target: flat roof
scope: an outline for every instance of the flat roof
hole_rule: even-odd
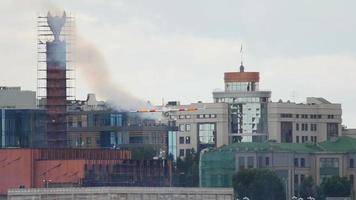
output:
[[[356,152],[356,139],[346,136],[342,136],[333,141],[330,140],[315,144],[311,143],[280,143],[270,142],[256,143],[252,142],[240,143],[235,143],[230,145],[226,145],[216,149],[210,149],[206,152],[221,152],[229,151],[252,152],[285,152],[308,153],[314,153],[318,152],[331,153],[343,153]]]

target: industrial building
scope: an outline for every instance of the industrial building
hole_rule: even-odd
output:
[[[167,187],[172,185],[172,161],[159,159],[155,160],[132,160],[130,151],[126,150],[92,149],[62,149],[58,148],[36,149],[21,149],[0,149],[0,195],[6,195],[9,188],[48,188],[81,187],[85,186],[89,187],[98,186],[136,186]]]
[[[113,168],[113,166],[128,159],[131,159],[131,152],[126,150],[82,149],[61,149],[57,148],[39,149],[16,149],[13,148],[9,149],[0,149],[0,195],[6,195],[8,188],[31,188],[54,187],[69,187],[80,186],[89,169],[94,169],[101,172],[110,172]]]
[[[233,188],[196,188],[154,187],[98,187],[96,188],[59,188],[25,189],[13,189],[9,190],[9,200],[38,200],[61,199],[76,200],[74,199],[90,200],[95,199],[108,200],[112,199],[129,200],[143,200],[147,199],[154,200],[203,200],[207,199],[212,200],[234,200]]]
[[[37,67],[38,75],[37,87],[38,87],[37,95],[43,107],[47,112],[47,139],[49,147],[59,147],[63,148],[68,146],[67,133],[67,111],[68,101],[74,97],[72,90],[74,86],[73,75],[74,69],[72,65],[71,47],[71,43],[73,39],[72,30],[74,25],[72,17],[63,12],[62,16],[53,16],[50,12],[45,16],[39,16],[37,24],[38,30],[38,40],[37,44],[38,54],[38,63]]]
[[[259,83],[260,79],[259,72],[245,72],[243,64],[241,62],[240,71],[238,72],[228,72],[224,73],[225,91],[214,91],[213,94],[214,102],[217,103],[226,102],[229,106],[229,127],[228,131],[229,135],[229,143],[244,142],[262,142],[267,140],[268,136],[268,129],[267,120],[268,110],[267,105],[270,100],[271,95],[271,91],[259,91]]]
[[[290,200],[292,196],[299,196],[299,185],[305,177],[311,176],[318,186],[327,178],[334,176],[348,177],[351,182],[355,182],[356,170],[355,160],[356,158],[356,139],[345,137],[340,137],[332,141],[327,141],[314,144],[299,144],[273,143],[269,142],[261,143],[239,143],[233,144],[216,149],[207,149],[201,154],[200,163],[200,187],[232,187],[232,178],[235,173],[241,170],[251,168],[261,168],[270,169],[276,172],[279,177],[283,180],[287,188],[287,193]],[[356,185],[354,184],[354,190],[356,189]]]
[[[320,142],[331,139],[333,137],[338,137],[342,135],[342,115],[341,104],[334,104],[322,98],[308,97],[305,103],[279,102],[272,102],[268,103],[268,121],[269,139],[277,142],[296,143],[312,142],[313,143]]]

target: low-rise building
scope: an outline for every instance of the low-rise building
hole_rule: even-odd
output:
[[[216,149],[212,149],[203,151],[200,158],[200,186],[205,187],[232,187],[232,178],[234,174],[241,170],[252,168],[270,169],[276,172],[279,177],[280,177],[287,187],[287,192],[289,199],[294,195],[299,197],[299,186],[305,177],[311,176],[318,186],[327,178],[334,176],[348,177],[351,182],[355,182],[356,170],[355,162],[356,158],[356,139],[345,137],[340,137],[336,140],[313,144],[299,144],[273,143],[269,142],[263,143],[239,143],[226,146]],[[354,191],[356,188],[354,184]]]
[[[269,140],[285,143],[298,143],[313,142],[311,143],[321,142],[332,138],[341,136],[342,132],[342,113],[341,104],[332,103],[322,98],[308,97],[305,103],[301,103],[299,104],[291,102],[268,102],[268,124]]]
[[[115,166],[125,160],[131,160],[131,152],[126,150],[91,149],[68,149],[48,148],[38,149],[26,148],[16,149],[12,148],[10,149],[0,149],[0,195],[6,195],[8,188],[32,188],[55,187],[70,187],[81,186],[85,177],[92,170],[103,176],[107,176],[113,172]]]
[[[342,131],[342,135],[344,136],[353,137],[351,138],[356,138],[356,128],[343,128]]]

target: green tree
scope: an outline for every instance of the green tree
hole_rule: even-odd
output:
[[[320,185],[321,191],[325,197],[348,197],[351,195],[352,183],[345,177],[334,176],[332,177],[327,179],[323,181],[324,182]]]
[[[233,176],[233,186],[237,195],[239,198],[248,197],[254,200],[285,200],[286,197],[284,185],[281,179],[277,176],[275,172],[265,169],[245,169],[247,170],[242,170],[237,173]]]
[[[310,196],[315,197],[316,195],[316,189],[313,178],[310,176],[305,178],[304,179],[301,183],[299,187],[299,194],[298,196],[303,198],[304,199],[308,199],[306,198]]]
[[[176,185],[176,186],[185,187],[198,187],[199,185],[199,154],[195,152],[193,148],[190,153],[186,155],[185,159],[177,158],[177,159],[175,171]]]
[[[157,152],[154,149],[152,145],[143,145],[145,146],[135,147],[130,147],[129,150],[131,151],[132,159],[135,160],[152,160],[155,155],[156,157]]]

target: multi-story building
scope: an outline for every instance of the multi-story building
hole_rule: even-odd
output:
[[[22,88],[18,87],[2,87],[1,85],[0,90],[0,108],[11,109],[36,109],[36,93],[33,91],[25,91],[20,89]]]
[[[25,148],[32,147],[45,147],[47,143],[46,138],[46,114],[45,110],[36,109],[36,93],[32,91],[24,91],[19,87],[0,87],[0,148],[19,147]]]
[[[261,142],[267,140],[268,127],[267,124],[267,104],[271,96],[271,91],[259,91],[259,72],[245,72],[243,64],[240,67],[240,72],[228,72],[224,73],[225,91],[214,91],[213,94],[214,102],[218,103],[223,102],[228,103],[229,107],[229,143],[242,142]]]
[[[289,102],[272,102],[268,103],[268,120],[269,140],[273,140],[277,142],[296,143],[312,142],[314,143],[324,141],[333,137],[337,137],[341,135],[342,126],[341,125],[342,121],[341,116],[342,114],[341,105],[332,103],[322,98],[308,97],[305,104],[300,103],[300,104]]]
[[[110,110],[102,111],[82,111],[70,112],[68,118],[68,131],[67,135],[68,139],[68,143],[71,147],[82,148],[114,147],[115,144],[120,144],[121,133],[120,131],[123,125],[123,114],[116,111]]]
[[[219,147],[225,144],[228,144],[228,105],[225,103],[193,103],[189,105],[182,105],[178,102],[170,102],[166,105],[168,109],[180,109],[186,111],[172,112],[167,112],[166,120],[169,127],[168,140],[168,153],[172,155],[174,158],[179,157],[184,157],[192,151],[198,152],[207,147]]]
[[[89,94],[87,99],[83,101],[76,100],[71,102],[70,111],[68,114],[68,139],[71,147],[80,148],[132,148],[136,148],[140,147],[151,146],[155,151],[159,155],[165,156],[167,149],[167,126],[159,122],[149,113],[135,113],[119,112],[113,109],[103,101],[97,101],[94,94]]]
[[[305,177],[311,176],[316,185],[320,185],[325,179],[334,176],[348,177],[352,183],[355,181],[356,171],[355,158],[356,160],[356,139],[345,137],[339,137],[338,139],[315,144],[297,144],[273,143],[269,142],[261,143],[242,143],[234,144],[216,149],[205,150],[201,155],[200,166],[200,185],[203,187],[232,187],[232,178],[234,174],[241,170],[251,168],[271,169],[280,177],[286,186],[287,199],[291,199],[292,196],[299,196],[299,186]],[[356,189],[356,185],[354,184],[354,190]]]
[[[45,147],[47,146],[46,133],[46,114],[45,110],[33,109],[0,109],[0,136],[0,148],[6,148],[19,147],[24,148],[35,147],[33,148]]]

